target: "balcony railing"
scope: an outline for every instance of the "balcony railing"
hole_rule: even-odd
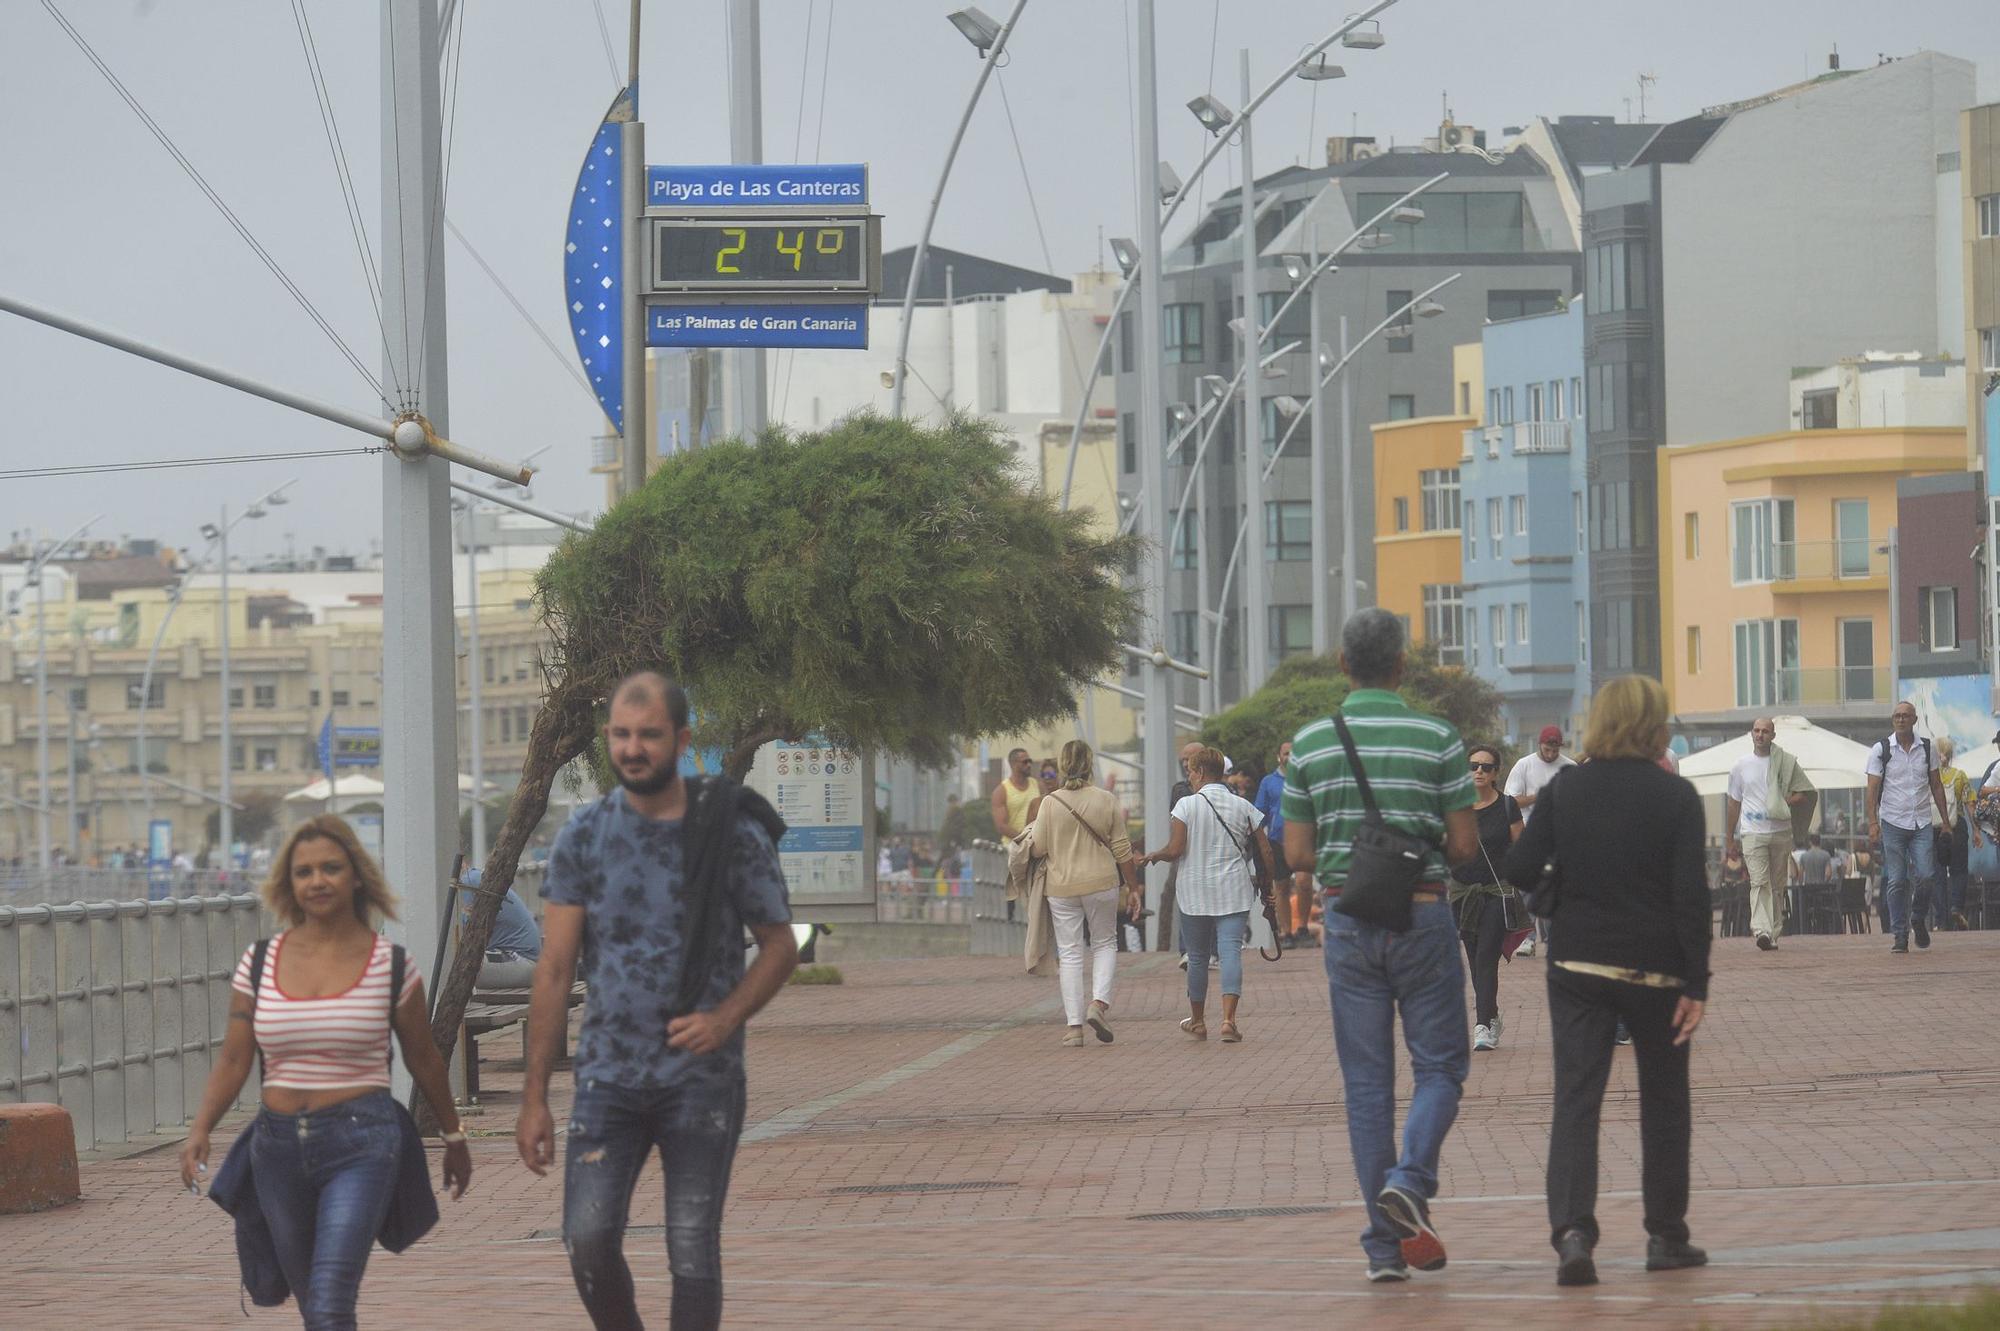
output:
[[[1571,422],[1566,420],[1550,421],[1526,421],[1517,423],[1511,427],[1513,433],[1512,450],[1516,455],[1531,454],[1569,453],[1571,446]]]
[[[1776,671],[1772,683],[1776,696],[1770,700],[1776,704],[1822,705],[1889,701],[1891,688],[1890,673],[1887,668],[1857,666],[1828,668],[1789,668]]]
[[[1772,543],[1766,553],[1767,577],[1753,580],[1786,581],[1860,579],[1887,576],[1887,555],[1879,550],[1872,539],[1843,540]]]

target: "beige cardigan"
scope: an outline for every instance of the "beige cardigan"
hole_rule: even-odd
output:
[[[1074,898],[1118,887],[1121,881],[1120,865],[1131,858],[1132,852],[1123,811],[1109,791],[1092,785],[1073,790],[1059,790],[1043,798],[1033,824],[1033,854],[1047,857],[1049,868],[1046,896]],[[1110,844],[1110,852],[1084,827],[1085,822]]]

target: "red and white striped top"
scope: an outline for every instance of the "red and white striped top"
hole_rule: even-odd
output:
[[[265,1061],[262,1085],[305,1090],[389,1086],[391,943],[379,935],[361,976],[342,993],[313,998],[298,998],[285,994],[276,979],[286,931],[271,939],[256,1000],[253,1031]],[[245,951],[231,983],[234,991],[250,996],[253,948]],[[416,967],[406,962],[401,1004],[421,982]]]

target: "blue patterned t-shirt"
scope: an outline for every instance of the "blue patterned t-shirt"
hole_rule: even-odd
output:
[[[668,1047],[666,1027],[678,993],[685,949],[682,821],[651,819],[631,809],[621,788],[577,810],[558,835],[550,856],[543,895],[547,902],[585,908],[584,950],[589,963],[585,1015],[575,1058],[576,1076],[633,1088],[662,1088],[689,1076],[742,1075],[744,1036],[740,1029],[717,1051],[703,1059]],[[745,925],[788,923],[790,917],[788,895],[776,849],[763,827],[748,815],[740,815],[719,913],[721,943],[698,1009],[711,1010],[730,994],[744,975],[744,950],[736,945]]]

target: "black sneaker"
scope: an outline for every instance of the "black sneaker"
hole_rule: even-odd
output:
[[[1618,1023],[1615,1036],[1615,1043],[1620,1046],[1631,1046],[1634,1040],[1622,1019]]]
[[[1372,1283],[1390,1283],[1407,1282],[1412,1278],[1409,1267],[1401,1261],[1380,1264],[1370,1264],[1367,1273],[1367,1280]]]
[[[1775,950],[1776,946],[1769,934],[1759,933],[1755,939],[1756,946],[1761,950],[1768,951]]]
[[[1377,1195],[1377,1205],[1401,1237],[1401,1251],[1405,1262],[1419,1271],[1432,1272],[1443,1269],[1447,1263],[1446,1253],[1440,1237],[1429,1221],[1427,1204],[1413,1193],[1390,1184]]]
[[[1907,937],[1898,935],[1894,940],[1890,950],[1892,954],[1906,954],[1909,950]]]
[[[1556,1281],[1559,1286],[1581,1286],[1596,1285],[1598,1281],[1590,1244],[1582,1231],[1572,1229],[1564,1232],[1556,1242],[1559,1261]]]
[[[1912,921],[1916,944],[1919,949],[1926,949],[1930,946],[1931,940],[1930,930],[1924,920],[1919,918]]]
[[[1661,1271],[1703,1266],[1707,1264],[1708,1258],[1705,1250],[1696,1247],[1685,1241],[1670,1240],[1657,1236],[1649,1237],[1646,1264],[1647,1271]]]

